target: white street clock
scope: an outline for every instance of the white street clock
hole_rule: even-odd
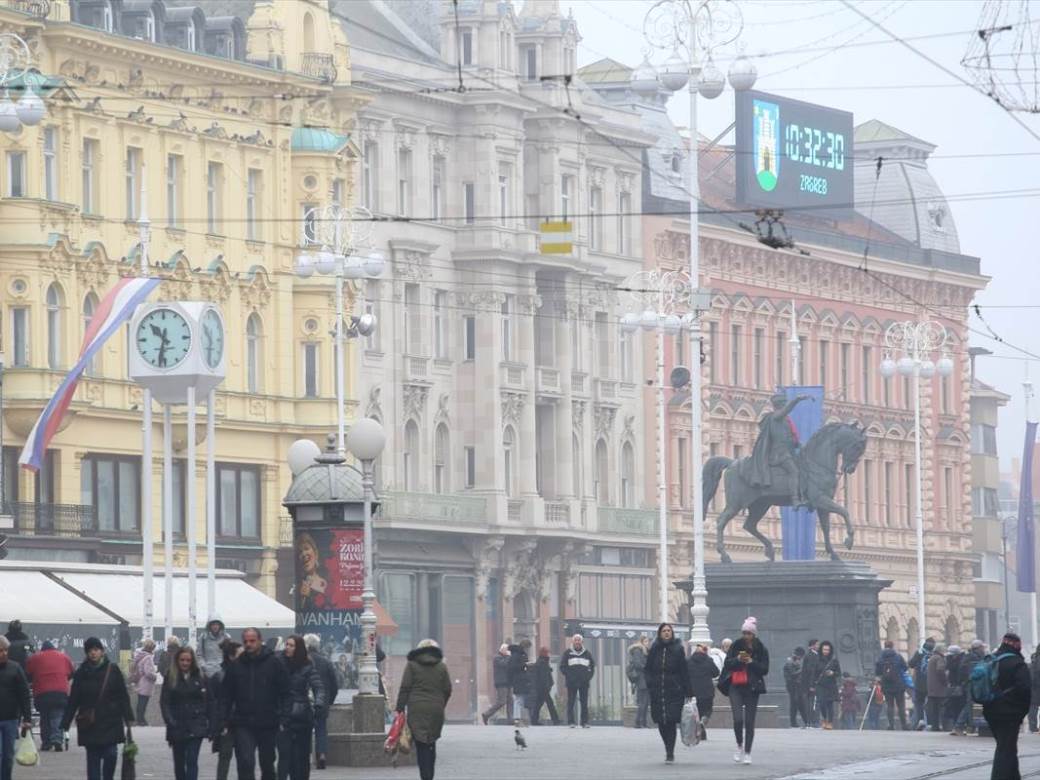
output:
[[[131,321],[130,377],[151,390],[155,399],[161,403],[181,404],[186,402],[188,387],[195,387],[199,400],[224,380],[226,360],[224,320],[218,308],[206,302],[166,302],[145,304],[139,307]]]

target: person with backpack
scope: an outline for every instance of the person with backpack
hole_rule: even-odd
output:
[[[928,660],[926,677],[927,683],[927,718],[930,731],[935,732],[943,731],[945,725],[944,721],[945,705],[947,694],[946,655],[946,647],[942,644],[937,644]]]
[[[996,742],[990,780],[1020,780],[1018,756],[1018,737],[1022,721],[1027,716],[1031,703],[1031,677],[1029,668],[1021,654],[1021,638],[1016,634],[1010,632],[1005,634],[995,654],[976,666],[972,673],[971,682],[972,699],[983,704],[983,714]]]
[[[784,679],[789,701],[789,719],[791,728],[797,728],[799,715],[803,724],[802,728],[808,728],[810,724],[806,709],[806,697],[802,685],[802,679],[806,649],[799,646],[794,649],[792,656],[787,659],[783,668]]]
[[[149,638],[142,642],[141,647],[136,650],[129,670],[129,681],[137,696],[135,713],[137,726],[147,726],[146,713],[147,707],[154,690],[158,674],[154,659],[155,642]]]
[[[974,702],[970,692],[972,674],[975,668],[985,660],[987,654],[985,644],[982,640],[976,639],[971,642],[970,649],[962,666],[961,680],[966,694],[964,706],[959,714],[955,724],[958,736],[971,735],[976,733],[974,714]]]
[[[1038,719],[1037,714],[1040,707],[1040,645],[1034,651],[1030,659],[1031,689],[1031,703],[1028,715],[1028,726],[1030,733],[1038,733]]]
[[[888,725],[888,730],[895,730],[895,714],[897,710],[901,730],[908,730],[905,701],[906,689],[905,677],[907,669],[906,660],[895,650],[893,641],[886,639],[882,653],[875,667],[875,674],[880,684],[885,700]]]
[[[628,660],[626,668],[626,676],[630,683],[636,698],[636,714],[634,728],[648,728],[647,717],[649,705],[649,696],[644,673],[649,645],[649,639],[643,635],[638,642],[632,644],[628,649]]]
[[[935,647],[936,641],[933,637],[928,637],[919,650],[910,658],[909,667],[913,673],[913,713],[911,725],[912,730],[923,729],[926,725],[927,677],[927,668],[930,657]]]

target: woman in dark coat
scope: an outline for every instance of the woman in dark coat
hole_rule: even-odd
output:
[[[220,645],[223,657],[220,669],[208,679],[208,690],[210,737],[213,752],[218,754],[216,780],[227,780],[234,751],[234,735],[232,727],[226,728],[222,720],[224,709],[222,700],[223,682],[227,669],[243,651],[241,643],[226,638]]]
[[[839,697],[839,682],[841,678],[841,667],[833,646],[829,640],[825,640],[820,645],[819,651],[820,655],[816,684],[816,697],[823,729],[829,730],[833,729],[834,710],[835,704]]]
[[[1022,721],[1028,714],[1031,702],[1031,682],[1029,668],[1021,654],[1022,641],[1016,634],[1008,633],[1004,637],[994,656],[1000,659],[997,663],[997,690],[1003,692],[995,700],[983,705],[983,713],[996,741],[995,753],[991,773],[991,780],[1020,780],[1018,753],[1018,739]]]
[[[103,644],[97,637],[90,637],[84,643],[86,658],[73,675],[70,695],[62,721],[62,730],[67,731],[75,719],[77,727],[77,743],[87,750],[87,780],[113,780],[118,756],[118,745],[126,741],[125,724],[128,730],[135,718],[124,677],[120,669],[105,656]]]
[[[733,756],[736,763],[751,764],[751,753],[755,731],[755,722],[759,697],[766,692],[765,679],[769,671],[769,653],[757,636],[757,619],[748,616],[742,627],[742,636],[730,645],[717,688],[730,699],[737,750]]]
[[[559,725],[560,721],[551,693],[554,686],[553,672],[550,662],[550,650],[546,647],[540,647],[537,661],[533,667],[533,694],[534,698],[529,709],[532,727],[539,725],[541,709],[543,704],[547,705],[550,718],[553,725]]]
[[[657,631],[657,636],[649,651],[644,672],[650,700],[650,715],[657,725],[666,750],[666,762],[673,763],[677,729],[681,721],[684,702],[693,696],[688,669],[682,642],[675,635],[673,626],[662,622]]]
[[[160,708],[166,728],[166,739],[172,748],[175,780],[198,780],[198,756],[203,738],[210,734],[207,682],[198,665],[195,653],[191,647],[184,647],[177,651],[170,669],[163,681],[160,697]]]
[[[707,644],[697,644],[687,661],[690,681],[693,694],[696,700],[700,721],[700,738],[706,741],[706,725],[713,711],[713,704],[715,689],[715,682],[720,673],[712,658],[708,654]]]
[[[320,675],[308,656],[303,637],[295,634],[286,639],[282,657],[289,674],[288,694],[284,705],[285,710],[280,719],[283,727],[278,739],[278,774],[280,780],[308,780],[310,773],[311,741],[316,711],[324,710],[327,705],[326,691]]]
[[[445,710],[452,691],[449,673],[443,661],[443,654],[436,641],[424,638],[408,656],[408,661],[400,685],[396,706],[396,712],[407,712],[407,722],[412,734],[421,780],[434,780],[436,753],[436,741],[440,738],[445,718]]]

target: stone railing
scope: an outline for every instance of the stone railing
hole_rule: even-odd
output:
[[[510,499],[507,503],[507,518],[509,522],[516,523],[522,522],[523,506],[524,502],[521,500],[516,500]]]
[[[597,513],[598,517],[598,530],[602,533],[611,533],[640,536],[654,536],[658,531],[658,512],[654,509],[631,509],[600,506]]]
[[[417,381],[429,381],[429,364],[430,360],[428,357],[407,355],[404,356],[406,376],[408,380]]]
[[[511,388],[520,389],[524,389],[525,366],[522,364],[507,362],[500,363],[501,377],[501,382],[503,386]]]
[[[618,399],[618,381],[606,379],[598,378],[594,380],[596,389],[596,402],[617,403]]]
[[[542,393],[560,393],[560,374],[558,369],[547,367],[537,367],[538,387],[538,391]]]
[[[570,524],[570,504],[565,501],[545,501],[545,520],[547,525],[558,526],[566,526]]]
[[[452,524],[475,525],[487,523],[487,500],[481,497],[455,494],[436,494],[407,491],[390,491],[384,494],[381,512],[382,517],[392,520],[402,520],[426,522],[438,524]]]

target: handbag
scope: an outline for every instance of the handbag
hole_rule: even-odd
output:
[[[15,741],[14,759],[19,766],[36,766],[39,762],[39,755],[31,731],[27,730]]]
[[[406,717],[404,712],[397,711],[395,715],[384,744],[384,752],[391,753],[397,750],[399,741],[403,730],[406,725]]]
[[[109,662],[105,672],[100,690],[96,701],[94,707],[84,708],[79,708],[75,720],[78,728],[88,728],[94,725],[96,718],[96,711],[102,700],[111,671],[111,662]]]
[[[406,754],[410,753],[412,745],[412,733],[406,721],[397,744],[397,750],[402,754]]]
[[[131,727],[127,726],[127,740],[123,748],[120,780],[136,780],[136,757],[138,750],[136,743],[133,740]]]
[[[747,685],[749,680],[747,670],[744,668],[739,668],[732,671],[730,681],[731,685]]]

